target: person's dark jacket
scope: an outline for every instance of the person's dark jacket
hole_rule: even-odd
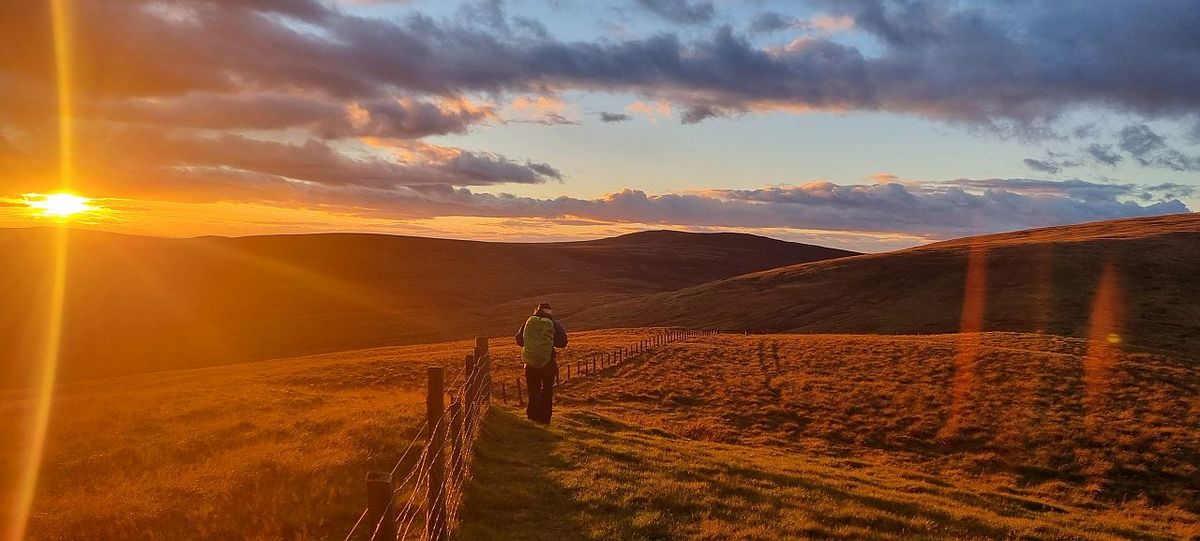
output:
[[[567,347],[568,341],[568,336],[565,329],[556,319],[551,316],[547,316],[539,312],[538,317],[549,317],[554,325],[554,337],[553,342],[554,348],[563,348]],[[524,345],[524,339],[525,323],[523,323],[515,336],[517,345],[523,347]],[[556,351],[552,355],[556,356]]]

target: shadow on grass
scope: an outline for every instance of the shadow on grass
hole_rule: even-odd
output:
[[[501,540],[505,539],[544,540],[581,539],[581,526],[577,521],[583,511],[569,490],[552,478],[550,474],[572,467],[555,451],[564,438],[553,430],[534,424],[519,416],[514,410],[494,408],[489,413],[479,438],[473,463],[473,477],[466,489],[460,523],[456,538],[462,540]]]
[[[859,468],[846,468],[842,463],[768,449],[665,439],[650,431],[607,417],[581,411],[563,411],[550,429],[526,422],[513,411],[497,408],[490,415],[479,444],[474,480],[468,487],[458,539],[631,539],[799,539],[816,538],[905,539],[1106,538],[1165,539],[1171,536],[1153,525],[1126,520],[1097,520],[1089,511],[996,492],[982,487],[957,487],[935,479],[925,479],[887,464],[864,464]]]

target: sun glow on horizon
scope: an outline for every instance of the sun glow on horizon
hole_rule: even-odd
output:
[[[35,211],[39,216],[55,218],[66,218],[83,213],[95,211],[99,208],[91,204],[92,199],[71,193],[61,192],[49,194],[23,194],[25,204]]]

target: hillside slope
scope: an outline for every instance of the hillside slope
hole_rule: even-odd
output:
[[[1097,330],[1109,331],[1125,344],[1174,352],[1200,360],[1200,214],[1186,214],[1076,225],[967,238],[906,250],[790,266],[599,306],[575,315],[573,325],[595,328],[641,325],[669,325],[768,332],[949,333],[964,329],[964,298],[969,286],[982,317],[973,322],[968,318],[966,329],[1035,332],[1084,337]],[[973,268],[972,283],[968,285],[968,270]]]
[[[733,445],[683,439],[579,409],[565,412],[547,429],[521,420],[518,412],[499,410],[492,413],[483,434],[456,539],[489,541],[646,540],[672,539],[723,540],[833,539],[910,540],[1016,539],[1113,541],[1119,539],[1162,540],[1192,539],[1200,533],[1193,516],[1177,510],[1130,505],[1122,507],[1057,501],[1029,489],[998,487],[968,476],[946,479],[874,458],[813,456],[759,446]]]
[[[746,235],[648,232],[595,241],[539,244],[490,243],[366,234],[331,234],[220,238],[169,239],[71,231],[69,241],[64,337],[60,377],[66,380],[154,370],[207,365],[381,345],[422,342],[510,332],[536,301],[547,300],[568,316],[574,307],[602,304],[634,294],[658,292],[783,265],[853,254],[849,252]],[[52,262],[51,230],[0,230],[0,284],[6,294],[0,304],[0,363],[6,375],[0,385],[20,384],[37,353],[48,301]]]
[[[1115,354],[1099,379],[1092,376],[1097,345],[1081,339],[1011,333],[977,335],[901,336],[853,335],[727,335],[699,337],[669,344],[597,376],[575,380],[558,389],[558,417],[548,429],[527,424],[516,411],[494,417],[476,459],[476,480],[468,490],[462,539],[1104,539],[1190,539],[1200,534],[1200,436],[1193,427],[1200,410],[1200,365],[1153,353]],[[959,403],[953,399],[962,367],[971,367]]]
[[[139,374],[65,384],[56,389],[28,540],[186,539],[191,540],[343,539],[364,506],[362,480],[368,470],[394,466],[423,423],[427,365],[445,366],[448,389],[460,377],[463,355],[475,346],[473,340],[328,353],[296,358]],[[27,432],[37,409],[33,394],[24,388],[0,391],[0,441],[10,443],[0,447],[0,532],[12,521]],[[571,350],[576,356],[633,344],[656,330],[606,331],[573,334]],[[511,386],[520,365],[518,349],[510,339],[493,341],[492,351],[498,360],[496,381]]]

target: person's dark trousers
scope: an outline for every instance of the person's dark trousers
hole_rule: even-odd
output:
[[[528,393],[527,417],[531,420],[548,425],[551,419],[553,404],[553,388],[558,372],[556,361],[552,361],[546,365],[539,368],[525,367],[525,371]]]

